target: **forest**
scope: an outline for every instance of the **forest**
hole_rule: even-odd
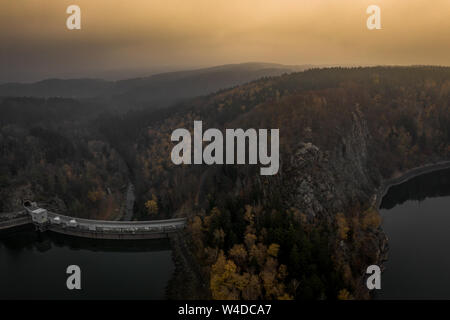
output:
[[[119,112],[100,98],[1,97],[0,102],[0,147],[2,151],[0,166],[0,211],[14,211],[25,197],[53,204],[56,209],[70,211],[74,216],[109,219],[120,218],[120,210],[127,184],[131,181],[136,187],[135,219],[160,219],[172,217],[186,217],[190,220],[185,235],[192,255],[207,284],[204,295],[216,299],[339,299],[370,298],[362,283],[365,267],[382,259],[382,231],[374,197],[383,181],[417,166],[450,159],[450,67],[372,67],[368,68],[325,68],[265,77],[244,84],[176,102],[169,107],[159,107],[143,102],[142,108]],[[260,176],[259,165],[174,165],[170,156],[175,143],[171,141],[171,133],[178,128],[191,128],[194,121],[203,121],[204,128],[279,128],[280,169],[275,176]]]

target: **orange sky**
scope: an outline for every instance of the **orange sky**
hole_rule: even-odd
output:
[[[47,77],[110,76],[119,77],[138,72],[144,73],[169,69],[197,67],[251,61],[274,62],[289,64],[354,64],[358,65],[377,64],[425,64],[450,65],[450,0],[213,0],[0,0],[0,82],[36,80]],[[82,30],[70,31],[65,28],[66,9],[69,4],[78,4],[82,11]],[[381,6],[382,30],[369,31],[366,27],[366,9],[371,3]]]

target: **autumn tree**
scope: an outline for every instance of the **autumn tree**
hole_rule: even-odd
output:
[[[227,260],[223,252],[224,251],[220,251],[219,256],[215,264],[211,267],[210,286],[211,292],[214,299],[225,300],[235,299],[239,299],[239,293],[237,283],[239,280],[246,281],[243,279],[241,280],[237,272],[237,268],[235,264],[232,260]]]
[[[338,300],[352,300],[353,298],[349,291],[347,289],[343,289],[339,291],[338,296],[337,295]]]
[[[342,240],[347,240],[348,234],[348,233],[350,229],[348,225],[347,220],[344,214],[342,213],[338,213],[336,216],[336,221],[338,233],[339,238]]]
[[[376,229],[381,225],[381,217],[378,211],[374,208],[371,208],[363,212],[362,226],[364,230],[365,229],[369,228]]]
[[[96,189],[98,190],[93,190],[88,192],[88,198],[91,202],[96,203],[100,201],[104,196],[104,192],[102,190]]]
[[[152,199],[145,202],[145,206],[147,210],[147,212],[151,215],[156,215],[158,212],[158,204],[157,199],[155,195],[152,195]]]
[[[240,244],[236,244],[230,249],[229,254],[229,256],[235,261],[237,265],[244,266],[247,261],[248,254],[246,249],[245,249],[244,245]]]

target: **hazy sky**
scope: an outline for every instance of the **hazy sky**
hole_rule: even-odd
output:
[[[287,64],[425,64],[450,65],[450,0],[225,0],[0,0],[0,82],[11,81],[32,81],[50,77],[78,77],[82,76],[123,77],[149,72],[253,61],[272,62]],[[66,30],[66,8],[73,3],[79,5],[82,13],[82,29],[73,31]],[[366,8],[371,4],[380,5],[382,30],[369,31],[366,27]]]

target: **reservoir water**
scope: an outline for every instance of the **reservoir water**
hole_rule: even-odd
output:
[[[166,286],[172,275],[174,268],[170,246],[168,240],[96,240],[70,237],[49,232],[45,233],[37,233],[31,226],[18,231],[0,234],[0,299],[164,299]],[[66,268],[70,265],[78,265],[81,269],[81,290],[68,290],[66,286],[67,275]]]
[[[37,233],[32,227],[10,233],[0,233],[0,299],[165,299],[165,290],[174,270],[170,246],[168,240],[140,240],[136,241],[106,240],[94,240],[70,237],[52,233]],[[450,169],[422,175],[400,185],[391,187],[382,202],[380,211],[383,219],[383,228],[389,239],[389,259],[385,264],[386,270],[382,273],[381,288],[376,294],[376,299],[450,299]],[[66,268],[70,265],[79,265],[82,272],[82,291],[68,290],[66,286]]]
[[[385,264],[386,270],[382,273],[381,284],[382,289],[376,293],[376,298],[381,299],[450,299],[450,168],[419,176],[399,185],[391,187],[382,202],[380,212],[383,219],[383,228],[389,240],[389,258]]]

